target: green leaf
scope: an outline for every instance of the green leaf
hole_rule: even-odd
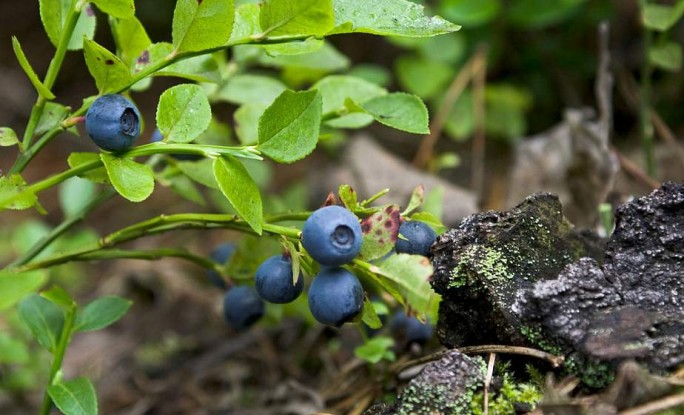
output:
[[[39,136],[57,126],[66,118],[70,111],[70,108],[54,102],[47,102],[35,130],[34,135]]]
[[[47,274],[45,270],[32,271],[21,273],[17,273],[6,270],[0,270],[0,310],[10,307],[23,298],[28,294],[37,290],[47,281]]]
[[[42,292],[40,296],[47,299],[61,308],[66,311],[74,308],[78,305],[76,303],[67,292],[60,287],[55,285],[48,290]]]
[[[410,94],[397,92],[382,96],[376,97],[359,105],[376,120],[381,123],[394,128],[416,134],[428,134],[429,132],[427,108],[420,98]]]
[[[197,188],[193,181],[175,166],[167,166],[165,169],[158,173],[155,172],[155,179],[161,184],[166,187],[170,187],[177,194],[201,206],[205,206],[206,202],[201,192]]]
[[[65,217],[71,217],[88,203],[89,203],[94,196],[96,191],[96,186],[90,181],[77,177],[73,177],[60,184],[59,189],[59,202]]]
[[[415,94],[424,99],[428,99],[442,93],[454,75],[454,71],[451,65],[443,62],[433,60],[423,59],[419,57],[410,55],[405,55],[398,58],[395,62],[395,70],[399,82],[402,88],[408,92]]]
[[[355,356],[370,363],[375,364],[379,362],[383,359],[390,361],[394,361],[396,357],[394,353],[391,349],[394,345],[394,341],[392,338],[384,336],[378,336],[367,341],[362,345],[357,347],[354,352]]]
[[[100,153],[86,152],[78,152],[72,153],[68,156],[67,162],[72,169],[82,164],[88,163],[98,159],[100,159]],[[81,174],[77,177],[80,177],[95,183],[109,183],[109,178],[104,167],[99,167]]]
[[[91,0],[98,8],[107,14],[111,16],[116,18],[120,18],[124,19],[133,17],[135,13],[135,7],[134,0]]]
[[[684,13],[684,1],[679,0],[674,6],[663,5],[663,4],[646,3],[642,10],[643,24],[649,29],[659,31],[666,31],[672,27],[677,23]]]
[[[374,304],[367,298],[364,298],[364,302],[362,314],[362,320],[369,328],[374,329],[378,329],[382,327],[382,323],[376,312]]]
[[[115,296],[107,296],[96,299],[84,307],[82,311],[78,314],[75,326],[75,330],[83,332],[97,330],[104,328],[114,323],[124,316],[132,304],[131,301]]]
[[[199,85],[191,84],[181,84],[168,89],[161,95],[156,114],[157,126],[162,134],[165,142],[187,143],[195,139],[207,129],[211,121],[211,108],[205,92]]]
[[[235,10],[233,0],[178,0],[174,12],[172,27],[173,46],[178,52],[199,51],[221,46],[229,40],[233,27]]]
[[[114,54],[94,41],[85,39],[83,45],[86,64],[91,75],[95,80],[96,85],[100,94],[105,94],[119,91],[124,88],[130,83],[131,77],[129,68]]]
[[[250,74],[240,74],[231,77],[222,89],[216,95],[217,99],[222,100],[239,105],[251,103],[265,104],[269,105],[287,88],[282,82],[275,78],[267,76]]]
[[[26,189],[26,181],[18,174],[13,174],[9,176],[0,176],[0,209],[11,209],[20,210],[27,209],[34,206],[38,203],[36,195]]]
[[[12,36],[12,46],[18,61],[20,65],[26,74],[36,90],[41,96],[48,100],[53,100],[55,96],[40,80],[30,64],[24,53],[18,40],[15,36]]]
[[[205,54],[195,57],[189,58],[168,66],[158,71],[154,72],[153,76],[171,76],[184,78],[199,82],[209,82],[218,83],[221,79],[216,60],[212,54]],[[151,64],[154,64],[162,60],[166,59],[173,54],[173,45],[165,42],[151,44],[137,59],[134,68],[135,72],[139,72]]]
[[[242,145],[252,145],[258,143],[258,133],[259,121],[262,116],[270,104],[256,103],[249,103],[243,105],[235,111],[234,116],[236,126],[235,127],[236,133]]]
[[[0,127],[0,146],[5,147],[12,146],[18,144],[19,140],[14,130],[8,127]]]
[[[358,196],[355,190],[349,185],[344,184],[339,186],[338,193],[340,200],[348,210],[354,211],[359,205],[358,200]]]
[[[261,33],[261,29],[259,23],[259,17],[261,8],[259,4],[247,3],[236,7],[234,24],[230,39],[231,42]]]
[[[214,160],[213,167],[214,175],[221,191],[228,200],[240,217],[245,220],[256,233],[261,235],[262,231],[263,217],[263,210],[261,196],[258,187],[245,168],[235,157],[229,155],[225,155]]]
[[[482,25],[489,22],[494,19],[501,9],[501,0],[444,0],[439,3],[439,12],[446,18],[470,28]]]
[[[51,352],[55,352],[64,323],[64,312],[56,305],[50,301],[36,294],[31,294],[20,302],[18,308],[19,316],[23,323],[28,327],[39,344]]]
[[[267,0],[262,6],[259,20],[261,28],[264,32],[270,36],[289,35],[304,35],[323,36],[334,28],[335,19],[331,0],[300,0],[296,1],[288,0]]]
[[[451,32],[461,29],[458,25],[449,22],[438,16],[430,17],[424,15],[424,7],[408,0],[376,0],[372,2],[365,0],[333,0],[335,15],[335,29],[329,34],[360,32],[381,35],[390,35],[414,37],[427,37]]]
[[[320,91],[322,98],[322,110],[324,115],[345,108],[345,101],[348,97],[358,103],[362,103],[372,98],[388,94],[387,90],[377,85],[357,77],[340,75],[332,75],[324,78],[317,82],[312,88]]]
[[[187,176],[194,181],[212,189],[219,189],[219,187],[214,176],[213,160],[209,159],[204,159],[196,162],[184,161],[177,163],[177,167]]]
[[[48,36],[53,45],[57,47],[65,25],[68,13],[73,0],[39,0],[41,20]],[[89,3],[85,3],[82,9],[71,37],[68,46],[68,50],[80,50],[83,46],[83,38],[92,39],[95,31],[96,19],[95,13]]]
[[[653,45],[649,51],[649,60],[655,65],[667,71],[676,72],[680,70],[682,66],[682,48],[677,42],[671,41],[668,41]]]
[[[64,382],[59,382],[48,387],[48,393],[57,407],[66,415],[97,415],[98,411],[97,399],[95,390],[89,379],[84,377],[80,377],[70,381]]]
[[[118,193],[123,197],[133,202],[140,202],[146,199],[150,196],[154,189],[154,179],[153,172],[150,166],[138,163],[132,160],[122,157],[118,157],[105,153],[100,154],[100,155],[110,181]]]
[[[128,67],[132,67],[138,58],[152,43],[144,27],[134,15],[128,18],[118,19],[114,18],[110,19],[110,24],[112,28],[112,33],[117,47],[118,53],[121,59]]]
[[[408,215],[417,209],[423,204],[424,198],[424,187],[422,184],[415,187],[413,191],[410,199],[408,204],[403,212],[401,212],[401,216],[405,216]]]
[[[514,24],[528,28],[543,28],[560,22],[570,17],[577,12],[582,4],[588,0],[559,0],[552,2],[545,0],[518,0],[510,5],[506,12],[506,17]]]
[[[30,359],[31,359],[27,345],[22,341],[12,337],[8,334],[0,331],[0,364],[24,364],[29,363]]]
[[[423,212],[427,212],[431,214],[440,221],[443,216],[444,200],[444,195],[445,191],[444,186],[438,186],[440,185],[434,187],[427,193],[422,209]]]
[[[432,303],[437,295],[432,289],[430,285],[429,280],[433,273],[433,268],[429,260],[425,257],[419,255],[397,254],[389,257],[378,266],[371,266],[372,271],[378,275],[387,279],[399,287],[400,292],[404,295],[409,306],[419,314],[428,314]]]
[[[277,162],[286,163],[291,163],[303,158],[314,150],[318,141],[321,119],[322,101],[320,93],[316,90],[297,92],[286,90],[266,109],[259,122],[259,144],[258,149],[264,154]]]
[[[362,235],[362,242],[361,251],[359,257],[365,261],[369,261],[383,257],[393,249],[398,237],[400,222],[400,210],[398,205],[389,205],[383,209],[365,218],[361,221]]]

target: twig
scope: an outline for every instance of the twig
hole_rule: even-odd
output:
[[[480,345],[478,346],[469,346],[453,349],[447,349],[403,363],[394,365],[392,369],[395,373],[399,373],[411,367],[437,360],[444,356],[452,350],[456,350],[464,354],[484,354],[488,353],[511,354],[524,355],[548,361],[554,369],[561,366],[565,360],[564,356],[559,356],[539,350],[520,346],[498,345]]]
[[[413,161],[414,166],[418,168],[424,168],[428,163],[432,156],[436,144],[441,134],[452,108],[469,83],[478,72],[482,70],[481,64],[487,60],[478,56],[486,57],[487,48],[481,45],[474,54],[453,79],[446,92],[442,104],[432,122],[430,126],[430,134],[424,138]]]
[[[619,412],[618,415],[645,415],[654,414],[664,410],[673,408],[684,407],[684,393],[678,393],[680,394],[671,395],[655,401]]]
[[[487,371],[484,387],[483,396],[484,405],[483,412],[484,415],[488,415],[489,397],[489,388],[493,374],[495,360],[496,360],[496,353],[490,353],[489,356]]]

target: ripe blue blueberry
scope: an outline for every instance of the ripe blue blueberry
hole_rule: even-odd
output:
[[[295,300],[301,293],[304,287],[303,278],[301,274],[298,277],[297,283],[293,285],[293,279],[292,264],[290,258],[282,255],[277,255],[269,258],[258,267],[255,277],[255,287],[261,298],[269,302],[280,304],[289,303]]]
[[[88,134],[98,147],[109,151],[116,152],[123,151],[131,147],[134,142],[137,138],[140,132],[141,117],[137,109],[133,103],[123,96],[116,94],[109,94],[98,97],[92,104],[86,114],[86,129]]]
[[[235,286],[227,291],[223,300],[223,316],[226,322],[236,330],[243,330],[249,327],[262,317],[264,313],[264,303],[254,288],[250,286]]]
[[[362,232],[358,218],[350,211],[342,207],[333,205],[321,208],[312,213],[304,224],[302,231],[302,244],[311,257],[319,263],[326,266],[339,266],[347,263],[357,256],[360,251],[362,239]]]
[[[409,343],[417,343],[422,345],[428,342],[432,338],[433,332],[433,326],[428,323],[423,323],[415,317],[408,317],[404,312],[397,312],[392,318],[390,325],[390,330],[396,335],[405,339]]]
[[[235,250],[235,244],[231,243],[227,243],[217,246],[210,254],[210,259],[218,264],[225,265]],[[210,269],[211,270],[207,270],[207,277],[211,284],[219,288],[226,289],[227,287],[225,282],[223,278],[215,271]]]
[[[430,255],[430,247],[435,241],[437,236],[434,230],[424,223],[419,221],[407,221],[402,224],[399,229],[399,234],[407,239],[399,238],[395,245],[396,252],[401,253],[414,254],[426,256]]]
[[[336,267],[334,268],[325,268],[318,273],[309,289],[308,296],[310,310],[317,321],[324,324],[339,327],[355,318],[362,310],[364,294],[363,288],[355,275],[343,268]]]

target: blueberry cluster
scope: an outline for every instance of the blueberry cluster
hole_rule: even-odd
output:
[[[363,309],[364,290],[358,278],[343,266],[353,260],[361,251],[362,231],[358,218],[350,211],[342,207],[332,205],[315,210],[304,223],[301,235],[301,243],[305,250],[320,266],[320,270],[309,287],[308,294],[309,307],[314,318],[322,324],[339,327],[357,317]],[[303,275],[294,276],[292,262],[289,253],[270,257],[260,264],[255,273],[255,287],[239,286],[229,289],[224,298],[224,316],[227,322],[236,329],[246,329],[264,314],[264,301],[279,304],[289,303],[297,299],[305,288]],[[395,247],[398,253],[428,255],[430,247],[436,238],[435,232],[423,222],[407,221],[399,227],[400,238]],[[402,314],[401,324],[394,321],[395,328],[400,326],[409,342],[425,343],[430,337],[432,328]],[[223,264],[227,261],[234,249],[234,245],[221,245],[211,252],[213,261]],[[215,285],[225,288],[225,283],[218,274],[208,271],[209,280]]]

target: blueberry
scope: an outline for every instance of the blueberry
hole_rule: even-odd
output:
[[[289,303],[293,301],[300,295],[304,287],[302,273],[298,277],[297,283],[293,285],[293,279],[292,264],[290,258],[282,255],[277,255],[269,258],[258,267],[255,277],[255,287],[261,298],[269,302],[280,304]]]
[[[350,211],[339,206],[327,206],[314,211],[304,224],[302,231],[302,243],[304,247],[314,260],[325,266],[339,266],[347,263],[357,256],[361,248],[362,236],[361,227],[357,217]]]
[[[236,286],[228,290],[225,295],[223,301],[223,316],[226,322],[236,330],[244,330],[252,325],[263,316],[265,307],[263,301],[252,286]]]
[[[110,94],[101,96],[94,101],[86,113],[86,128],[87,132],[96,145],[102,149],[114,152],[123,151],[131,147],[134,142],[137,138],[140,132],[140,126],[141,116],[134,104],[126,98],[117,94]]]
[[[225,265],[235,250],[235,244],[231,243],[226,243],[218,246],[210,253],[210,258],[215,262],[222,265]],[[215,271],[210,269],[211,270],[207,270],[207,277],[211,284],[219,288],[226,289],[227,287],[225,282],[223,278]]]
[[[409,343],[415,343],[424,344],[428,342],[432,337],[433,331],[433,326],[428,323],[423,323],[414,317],[409,317],[406,326],[406,338]]]
[[[355,318],[362,310],[364,294],[363,289],[357,277],[345,269],[336,267],[337,268],[325,268],[318,273],[309,289],[308,296],[310,310],[317,321],[324,324],[338,327]]]
[[[433,330],[433,326],[428,323],[423,323],[415,317],[408,317],[404,312],[396,312],[393,316],[390,322],[390,330],[397,336],[404,338],[409,343],[425,344],[432,338]]]
[[[434,230],[424,223],[419,221],[409,221],[403,223],[399,229],[399,234],[407,239],[398,238],[395,247],[397,253],[416,254],[426,256],[430,255],[430,247],[435,241],[437,236]]]
[[[202,159],[202,156],[193,154],[171,154],[171,156],[180,161],[194,161]],[[150,143],[162,142],[163,136],[159,129],[155,129],[150,138]]]

